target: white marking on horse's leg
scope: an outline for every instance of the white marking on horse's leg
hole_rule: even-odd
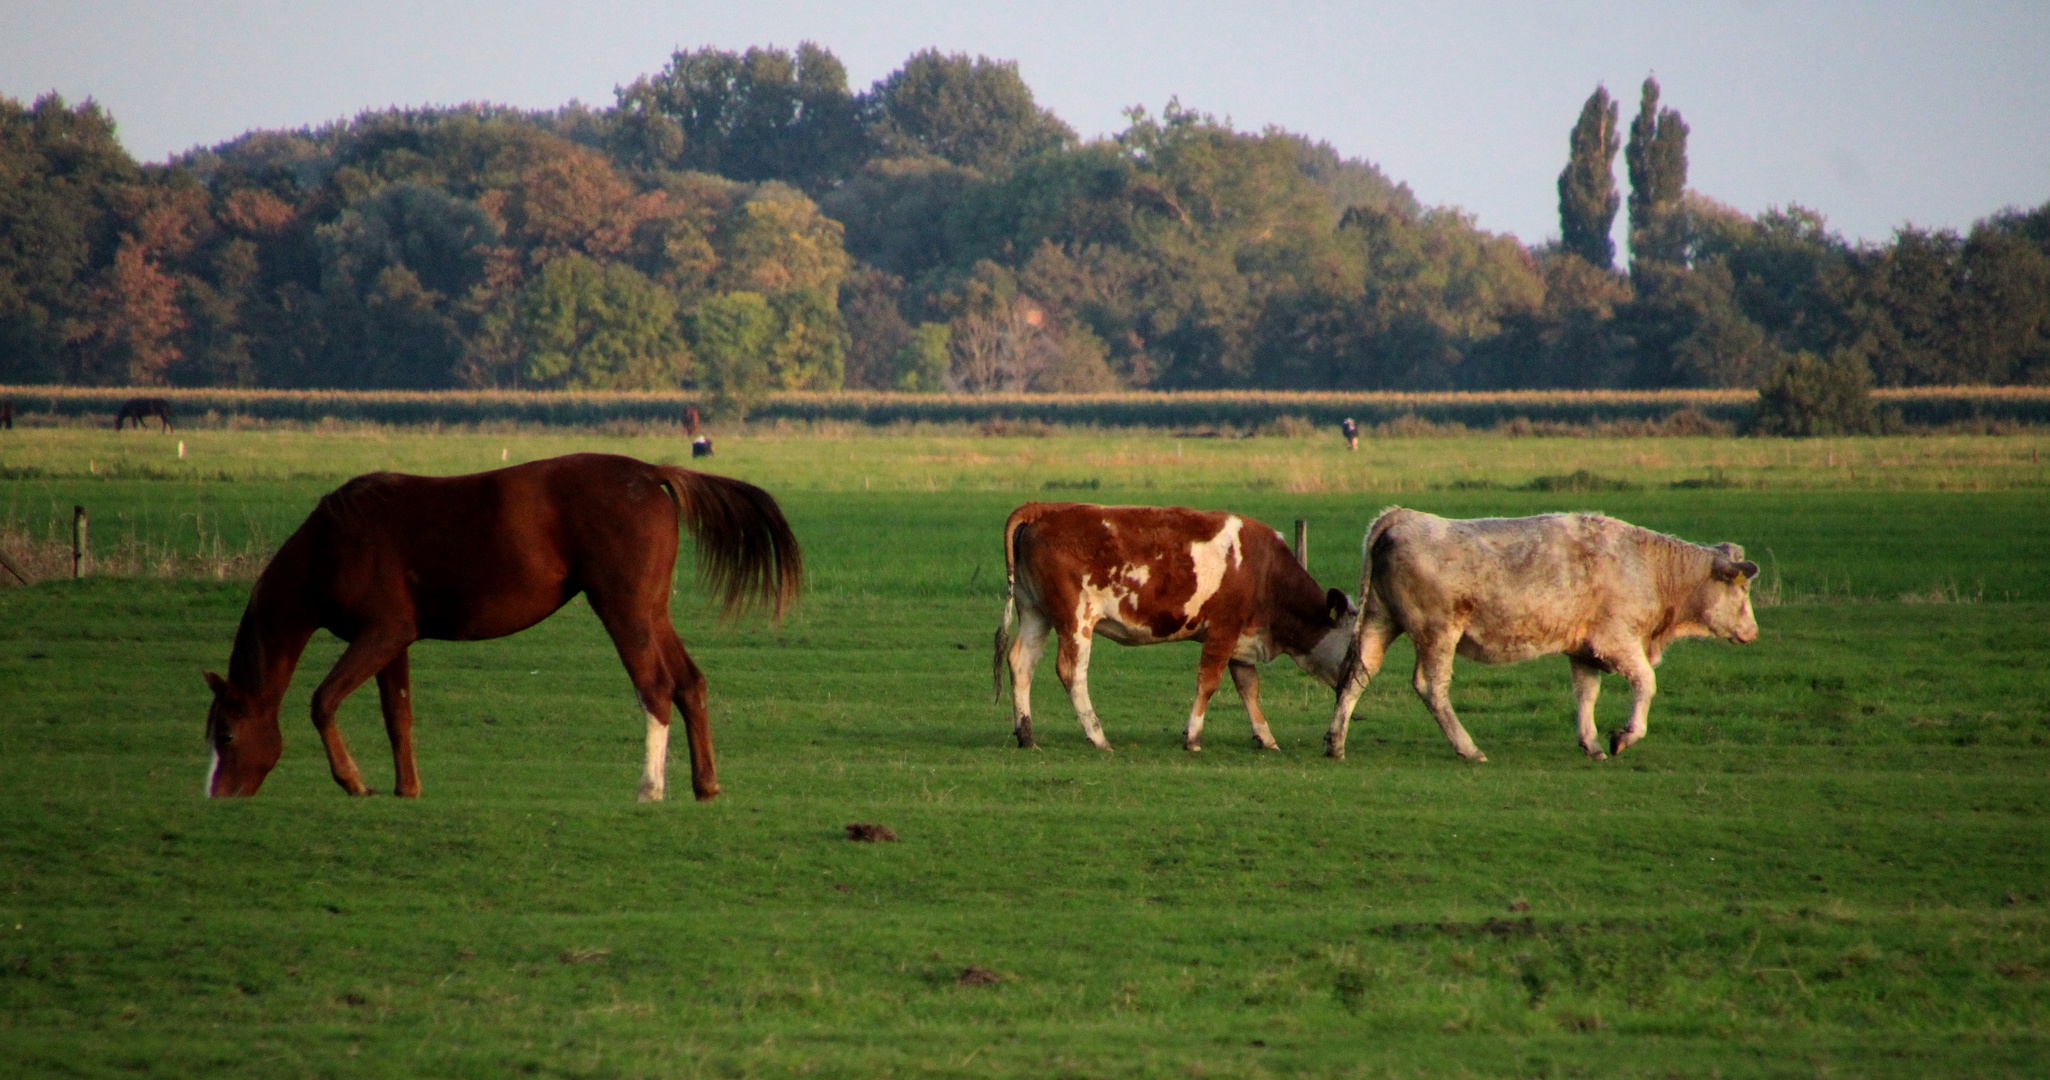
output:
[[[666,761],[670,726],[652,712],[647,712],[646,755],[643,776],[639,791],[639,801],[661,801],[665,798],[666,775]]]
[[[207,774],[204,791],[207,797],[212,797],[212,789],[218,770],[220,762],[220,756],[217,748],[210,752],[210,762]]]

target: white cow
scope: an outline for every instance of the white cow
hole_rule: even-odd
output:
[[[1736,544],[1697,545],[1596,514],[1552,514],[1526,518],[1453,520],[1394,506],[1380,514],[1364,537],[1359,621],[1327,742],[1327,754],[1341,758],[1353,708],[1396,636],[1410,634],[1418,656],[1412,685],[1459,754],[1472,761],[1486,761],[1455,715],[1448,695],[1455,653],[1493,665],[1564,653],[1571,662],[1581,748],[1596,760],[1642,739],[1656,682],[1653,670],[1667,645],[1680,638],[1712,635],[1745,645],[1758,636],[1748,588],[1758,569]],[[1602,671],[1622,675],[1635,695],[1628,727],[1611,733],[1607,754],[1599,744],[1593,713]]]

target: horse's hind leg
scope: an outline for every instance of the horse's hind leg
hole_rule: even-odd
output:
[[[409,654],[403,650],[379,671],[377,677],[381,708],[394,759],[396,794],[402,797],[419,797],[420,789],[412,740],[413,713],[410,698]]]
[[[702,802],[718,795],[708,717],[704,705],[704,679],[685,651],[667,617],[666,590],[651,604],[624,605],[604,595],[591,594],[592,606],[609,633],[641,703],[647,723],[646,759],[638,797],[643,801],[659,801],[665,797],[667,752],[672,702],[682,710],[691,760],[694,796]]]
[[[706,700],[706,681],[671,626],[664,620],[658,627],[658,633],[665,637],[664,650],[666,665],[673,681],[672,700],[682,714],[691,764],[694,796],[701,802],[716,797],[721,791],[717,780]]]
[[[392,632],[366,631],[352,642],[312,695],[312,719],[325,747],[333,777],[350,795],[368,795],[374,793],[362,781],[360,771],[348,751],[335,720],[339,705],[347,696],[404,654],[411,640],[408,636]]]

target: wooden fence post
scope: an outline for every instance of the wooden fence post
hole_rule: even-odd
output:
[[[89,520],[85,507],[75,504],[72,536],[73,580],[82,577],[82,567],[88,553],[88,534]]]
[[[1303,519],[1295,519],[1294,554],[1300,564],[1306,568],[1308,564],[1307,555],[1307,521]]]

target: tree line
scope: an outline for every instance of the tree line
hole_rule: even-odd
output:
[[[2050,383],[2050,207],[2002,210],[1960,233],[1903,226],[1886,244],[1849,244],[1815,211],[1792,205],[1751,217],[1686,187],[1688,126],[1648,78],[1628,129],[1605,88],[1597,88],[1572,126],[1559,186],[1560,238],[1534,247],[1481,229],[1459,209],[1426,206],[1372,164],[1277,127],[1249,133],[1172,100],[1158,115],[1134,107],[1119,135],[1086,143],[1034,98],[1014,64],[926,50],[859,94],[828,49],[676,52],[664,69],[618,89],[612,107],[525,111],[486,105],[370,112],[326,127],[252,133],[154,166],[133,161],[98,104],[0,99],[0,383],[356,388],[690,388],[740,408],[776,388],[1084,392],[1124,388],[1438,389],[1759,386],[1794,377],[1893,385]],[[1628,266],[1618,269],[1611,228],[1627,205]]]

